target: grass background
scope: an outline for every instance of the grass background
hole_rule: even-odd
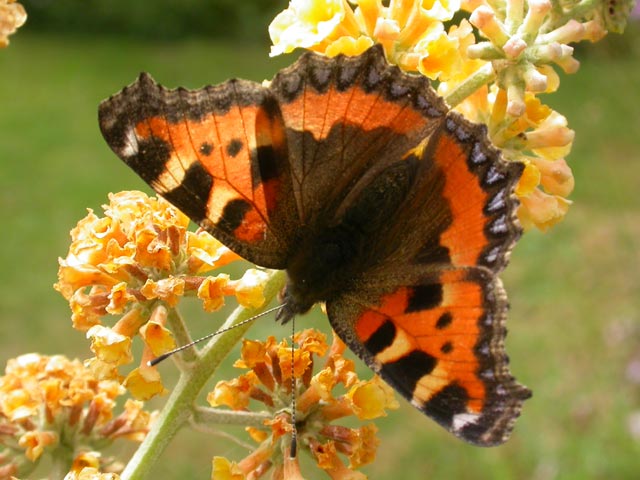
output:
[[[526,404],[511,441],[501,448],[481,449],[462,444],[406,404],[378,423],[382,442],[377,461],[365,471],[374,479],[631,479],[640,477],[640,426],[632,420],[640,415],[640,162],[640,50],[637,24],[620,48],[598,47],[577,54],[584,59],[579,74],[563,78],[559,92],[544,99],[568,118],[577,135],[570,161],[576,175],[575,203],[565,221],[548,234],[529,232],[520,242],[503,277],[512,302],[507,345],[514,374],[535,393]],[[70,328],[68,304],[50,287],[56,281],[57,257],[66,255],[70,230],[89,207],[96,210],[107,201],[107,192],[128,189],[149,189],[109,151],[98,130],[96,112],[99,101],[133,80],[140,71],[149,71],[166,86],[198,87],[234,76],[263,80],[293,59],[268,59],[267,46],[192,40],[152,43],[114,38],[37,35],[26,30],[13,37],[11,47],[0,53],[0,362],[30,351],[84,358],[91,356],[84,336]],[[209,478],[212,454],[240,459],[244,452],[223,439],[183,430],[173,442],[155,470],[163,478]],[[206,333],[219,323],[219,315],[190,319],[196,332]],[[288,335],[267,319],[251,332],[257,339],[270,333]],[[328,322],[316,316],[299,320],[299,328]],[[170,375],[174,367],[169,363],[161,368]]]

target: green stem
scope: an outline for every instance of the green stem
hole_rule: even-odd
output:
[[[272,417],[272,415],[267,413],[239,411],[231,411],[224,409],[219,409],[207,407],[195,407],[193,414],[193,422],[197,424],[207,425],[211,424],[220,425],[238,425],[260,427],[264,427],[264,421]]]
[[[191,343],[192,339],[188,331],[186,324],[177,309],[173,308],[168,311],[168,322],[172,332],[179,345],[185,345]],[[178,363],[179,368],[184,369],[186,364],[197,360],[198,356],[197,350],[193,348],[188,348],[180,353]]]
[[[164,450],[178,431],[193,414],[194,402],[199,393],[223,360],[251,326],[253,322],[249,322],[214,337],[202,351],[200,357],[189,370],[182,372],[177,383],[152,428],[120,476],[124,480],[142,480],[147,476]],[[284,271],[275,271],[271,275],[264,289],[265,306],[258,309],[247,309],[239,306],[228,318],[221,329],[237,324],[262,311],[282,288],[286,277]]]
[[[488,84],[496,77],[491,62],[488,62],[448,93],[444,98],[448,105],[452,108],[456,106],[483,86]]]

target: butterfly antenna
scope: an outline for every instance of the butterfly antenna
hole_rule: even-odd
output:
[[[272,308],[253,316],[252,317],[224,329],[218,330],[184,345],[181,346],[163,354],[147,362],[147,365],[151,367],[156,365],[174,354],[184,350],[213,337],[253,321],[260,317],[264,316],[278,310],[282,309],[287,303],[284,303],[280,305]]]
[[[297,437],[296,414],[296,379],[294,375],[294,356],[295,350],[294,346],[295,324],[295,315],[291,322],[292,327],[291,340],[291,390],[292,398],[291,402],[292,412],[291,416],[292,420],[292,433],[290,449],[290,458],[293,459],[297,457]]]

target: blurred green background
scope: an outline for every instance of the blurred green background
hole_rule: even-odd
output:
[[[575,202],[566,220],[546,235],[530,231],[520,242],[503,277],[512,303],[507,345],[514,374],[533,391],[509,444],[493,449],[481,449],[462,444],[406,404],[378,423],[382,442],[376,462],[366,470],[372,479],[640,479],[640,25],[631,23],[624,37],[612,36],[598,45],[579,45],[577,56],[583,64],[577,75],[563,76],[560,91],[543,99],[567,117],[577,136],[569,161],[576,178]],[[148,3],[123,1],[62,1],[34,0],[24,3],[31,19],[11,40],[10,48],[0,51],[0,221],[0,363],[25,352],[58,353],[85,358],[91,355],[83,335],[70,329],[68,304],[50,287],[56,281],[57,257],[67,255],[69,231],[90,207],[98,211],[110,191],[149,188],[110,152],[99,133],[95,111],[100,100],[134,80],[140,71],[149,71],[165,85],[195,87],[237,76],[260,81],[271,76],[294,58],[269,59],[266,27],[275,13],[286,6],[284,1],[159,1]],[[240,459],[245,452],[223,439],[185,430],[175,439],[156,468],[161,478],[209,478],[212,454]],[[192,309],[188,319],[196,335],[215,329],[223,314],[205,316]],[[266,319],[249,333],[259,339],[270,333],[283,337],[289,333]],[[328,322],[317,315],[299,319],[299,328]],[[162,373],[170,376],[176,368],[167,361]],[[308,478],[324,478],[308,471]]]

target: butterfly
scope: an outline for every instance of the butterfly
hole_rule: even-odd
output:
[[[315,303],[324,302],[331,326],[353,352],[409,402],[459,438],[482,447],[500,444],[509,437],[524,400],[532,394],[510,374],[504,345],[507,298],[499,276],[521,231],[515,216],[518,203],[513,192],[523,165],[504,161],[488,140],[485,126],[473,124],[449,109],[424,77],[405,73],[386,62],[381,46],[374,46],[359,56],[327,58],[310,52],[276,74],[268,85],[237,79],[195,90],[163,88],[147,74],[100,104],[99,121],[102,134],[113,151],[158,193],[242,257],[262,267],[286,270],[288,278],[277,319],[283,323],[309,310]]]

